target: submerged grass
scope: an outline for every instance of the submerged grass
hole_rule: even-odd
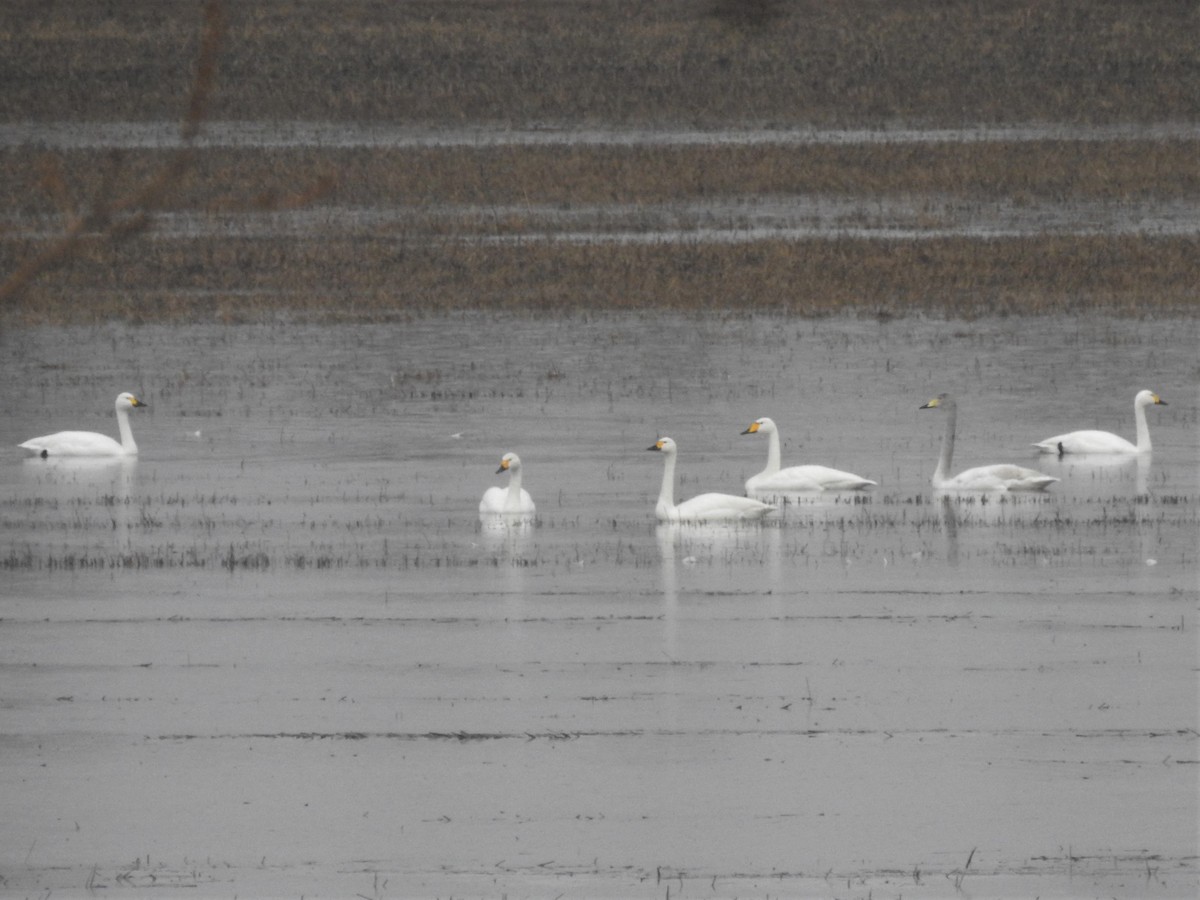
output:
[[[649,506],[632,520],[602,525],[603,539],[572,539],[569,533],[582,527],[578,517],[542,515],[531,529],[487,534],[473,516],[431,530],[428,521],[397,521],[398,501],[357,498],[350,505],[303,497],[257,506],[261,513],[249,512],[233,498],[203,505],[173,503],[169,496],[135,495],[116,514],[107,495],[72,500],[70,518],[62,518],[60,508],[16,500],[0,503],[0,530],[22,533],[0,558],[0,572],[29,573],[168,570],[203,570],[233,574],[256,572],[432,572],[515,568],[546,572],[604,565],[631,569],[660,566],[662,549],[650,536]],[[1033,557],[1055,564],[1088,560],[1097,565],[1125,564],[1128,550],[1113,546],[1109,537],[1197,527],[1199,519],[1193,496],[1175,495],[1157,499],[1105,496],[1076,500],[1059,497],[959,497],[932,504],[924,494],[892,493],[819,507],[799,505],[757,527],[682,531],[671,540],[673,551],[699,565],[766,565],[775,557],[807,566],[827,557],[839,560],[901,559],[939,555],[948,539],[957,551],[1002,566]],[[469,519],[475,532],[464,545],[461,528]],[[764,540],[767,532],[777,533],[779,540]],[[583,523],[594,532],[598,522]],[[318,519],[312,511],[324,507]]]

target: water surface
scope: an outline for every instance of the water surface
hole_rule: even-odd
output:
[[[0,607],[0,782],[10,810],[0,828],[0,861],[9,891],[117,896],[174,884],[212,895],[672,895],[993,896],[1192,896],[1197,888],[1197,519],[1200,489],[1195,322],[1012,318],[974,323],[647,316],[512,318],[475,314],[379,326],[123,327],[12,330],[3,335],[0,524],[5,575]],[[764,414],[780,423],[785,463],[829,463],[880,482],[870,493],[794,498],[759,527],[661,527],[652,520],[662,461],[644,449],[662,433],[680,442],[678,496],[740,487],[765,462],[766,444],[740,432]],[[928,486],[944,423],[920,404],[945,389],[960,397],[957,468],[1003,460],[1035,465],[1062,479],[1045,497],[936,497]],[[134,389],[151,407],[133,420],[142,455],[134,462],[74,464],[19,458],[16,442],[60,427],[114,431],[112,397]],[[1030,443],[1070,428],[1099,427],[1133,436],[1132,396],[1149,386],[1170,402],[1149,412],[1155,453],[1143,462],[1038,458]],[[520,453],[539,515],[528,526],[485,527],[476,507],[506,449]]]

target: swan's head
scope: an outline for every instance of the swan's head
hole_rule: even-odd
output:
[[[777,430],[774,421],[770,418],[764,417],[758,419],[742,432],[742,434],[770,433]]]
[[[117,409],[126,409],[144,407],[149,405],[137,398],[134,394],[127,392],[123,392],[117,396],[115,404]]]
[[[919,409],[952,409],[954,406],[954,401],[948,393],[942,393],[921,406]]]
[[[659,451],[670,454],[675,454],[677,447],[673,439],[666,437],[661,437],[651,446],[646,449],[649,451]]]
[[[520,470],[521,462],[517,454],[509,452],[502,457],[499,468],[497,470],[496,474],[500,474],[507,471],[515,471]]]
[[[1138,407],[1143,407],[1151,405],[1167,405],[1166,401],[1162,400],[1157,394],[1149,390],[1142,390],[1135,396],[1135,405]]]

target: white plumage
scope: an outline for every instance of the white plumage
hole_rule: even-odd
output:
[[[763,417],[751,424],[742,434],[764,434],[768,436],[767,466],[744,483],[748,494],[759,494],[835,490],[859,490],[876,484],[876,482],[851,473],[820,465],[810,464],[781,468],[780,439],[776,423],[772,419]]]
[[[120,442],[106,435],[94,432],[74,431],[64,431],[31,439],[19,445],[29,456],[52,457],[116,457],[137,455],[138,451],[128,419],[128,410],[147,406],[132,393],[125,392],[118,395],[115,402],[115,410],[120,437]]]
[[[947,475],[951,470],[955,439],[956,419],[956,404],[950,395],[943,393],[920,407],[920,409],[940,409],[946,413],[946,427],[938,463],[931,481],[935,489],[954,491],[1025,491],[1044,490],[1059,479],[1031,469],[1011,464],[995,464],[968,469],[953,476]]]
[[[522,488],[522,478],[521,461],[517,454],[508,451],[502,458],[496,474],[508,472],[509,482],[506,488],[495,486],[488,488],[485,492],[479,506],[480,513],[491,514],[522,515],[534,515],[536,508],[530,494]]]
[[[1130,454],[1149,453],[1152,449],[1145,409],[1152,405],[1168,405],[1156,393],[1143,389],[1135,397],[1134,405],[1136,432],[1136,444],[1111,432],[1096,430],[1080,430],[1051,437],[1033,444],[1043,452],[1066,454]]]
[[[771,505],[751,498],[715,492],[701,494],[676,505],[674,501],[674,483],[677,446],[674,440],[664,436],[647,450],[663,452],[664,458],[664,470],[662,483],[655,510],[657,519],[664,522],[705,522],[751,520],[760,519],[775,508]]]

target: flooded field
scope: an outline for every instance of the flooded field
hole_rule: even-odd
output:
[[[1197,322],[1049,318],[966,323],[617,315],[547,319],[465,315],[378,326],[12,328],[3,334],[0,521],[4,587],[0,603],[0,787],[8,812],[0,826],[0,891],[13,895],[126,896],[186,887],[187,896],[1193,896],[1198,888],[1197,536],[1200,513]],[[759,526],[656,526],[653,513],[663,461],[644,449],[662,434],[679,442],[680,499],[711,489],[734,493],[766,463],[766,440],[740,432],[761,415],[779,423],[785,465],[814,461],[865,475],[875,489],[793,497]],[[935,496],[930,486],[944,422],[919,406],[944,390],[960,399],[956,467],[1019,461],[1062,479],[1043,496]],[[107,464],[20,458],[17,442],[66,427],[116,433],[111,402],[126,389],[150,404],[131,418],[141,456]],[[1170,404],[1149,410],[1153,457],[1131,462],[1038,457],[1030,443],[1072,428],[1102,428],[1133,438],[1133,393],[1153,389]],[[524,526],[480,523],[477,503],[508,450],[519,452],[538,516]]]

